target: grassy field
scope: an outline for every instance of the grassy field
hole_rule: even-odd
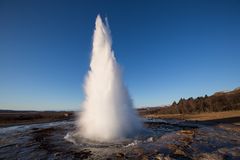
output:
[[[73,112],[67,112],[61,111],[57,112],[53,111],[14,111],[1,111],[0,109],[0,127],[3,127],[17,125],[22,125],[26,124],[39,123],[50,122],[54,121],[65,120],[73,118]]]
[[[10,111],[12,112],[1,111],[0,114],[0,127],[3,127],[15,125],[21,125],[26,124],[39,123],[57,121],[61,120],[74,119],[74,112],[47,112],[25,111]],[[215,112],[206,113],[190,114],[155,114],[157,113],[152,114],[144,113],[140,114],[141,116],[142,117],[147,118],[151,118],[172,119],[177,119],[193,121],[209,122],[226,123],[232,123],[240,125],[240,110],[235,111]]]
[[[221,121],[225,122],[229,122],[229,123],[233,122],[240,123],[240,110],[236,110],[238,111],[234,111],[216,112],[205,113],[193,114],[150,114],[142,115],[143,117],[148,118],[153,118],[170,119],[178,119],[200,121],[217,121],[221,122]]]
[[[149,118],[169,118],[190,120],[196,120],[200,121],[211,120],[225,118],[236,117],[240,116],[240,112],[239,110],[237,111],[233,111],[217,112],[204,113],[194,114],[154,114],[144,115],[144,117]]]

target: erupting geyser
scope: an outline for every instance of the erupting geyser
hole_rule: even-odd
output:
[[[141,125],[139,120],[133,108],[132,101],[128,93],[127,89],[123,83],[120,70],[115,58],[111,46],[112,44],[109,27],[103,23],[99,14],[96,19],[93,40],[92,56],[91,58],[90,69],[86,78],[84,89],[85,91],[85,99],[82,105],[83,110],[80,114],[77,124],[79,130],[78,132],[82,137],[98,141],[109,141],[131,135],[135,133],[139,129]]]

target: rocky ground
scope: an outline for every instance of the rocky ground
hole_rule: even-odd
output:
[[[143,160],[149,159],[168,160],[173,159],[186,160],[191,159],[195,160],[204,159],[218,160],[229,159],[237,160],[240,159],[240,127],[236,125],[223,123],[214,124],[204,124],[178,120],[144,119],[144,125],[147,132],[140,133],[135,137],[122,140],[115,143],[100,143],[83,140],[78,141],[73,139],[64,139],[65,136],[75,130],[73,121],[66,121],[18,126],[0,128],[0,159],[5,159],[9,160],[14,159],[26,160],[35,159],[145,159]]]

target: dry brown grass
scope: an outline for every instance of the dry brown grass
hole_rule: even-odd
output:
[[[149,118],[154,118],[171,119],[177,119],[192,120],[205,121],[210,120],[223,119],[227,118],[240,117],[240,110],[236,111],[233,111],[217,112],[204,113],[194,114],[154,114],[144,115],[144,117]]]
[[[73,112],[66,112],[62,111],[56,112],[44,112],[38,111],[40,112],[34,111],[11,111],[13,112],[0,111],[0,127],[4,127],[8,126],[19,125],[27,124],[40,123],[56,121],[62,120],[69,119],[73,118]]]

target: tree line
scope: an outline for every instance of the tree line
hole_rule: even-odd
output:
[[[205,96],[194,98],[191,97],[187,99],[182,98],[177,102],[174,101],[171,105],[163,107],[155,107],[149,108],[139,109],[140,115],[142,111],[143,112],[147,112],[147,114],[185,114],[194,113],[211,112],[215,112],[233,110],[240,110],[240,88],[238,88],[234,90],[229,92],[218,92],[210,96],[205,95]]]

